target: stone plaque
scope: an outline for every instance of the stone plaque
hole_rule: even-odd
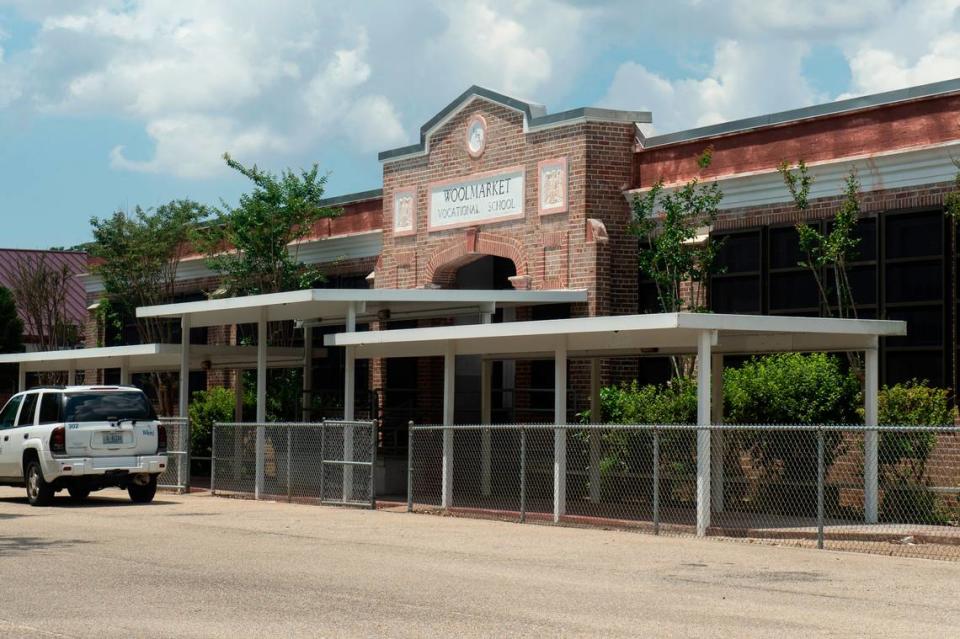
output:
[[[524,214],[524,167],[512,167],[501,171],[474,175],[460,179],[430,184],[430,207],[428,219],[428,230],[432,231],[521,218]]]
[[[393,230],[394,236],[413,235],[416,231],[416,190],[412,188],[406,189],[398,189],[394,194],[393,205]]]
[[[542,161],[538,165],[538,209],[540,215],[567,212],[567,164],[566,157]]]

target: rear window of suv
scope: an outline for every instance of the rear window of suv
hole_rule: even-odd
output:
[[[156,415],[145,394],[140,392],[82,392],[78,393],[67,393],[64,414],[64,421],[71,422],[111,421],[120,419],[145,420],[155,419]]]

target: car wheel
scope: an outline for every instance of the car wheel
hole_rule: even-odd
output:
[[[50,504],[55,493],[53,487],[44,479],[41,466],[38,460],[31,460],[28,464],[25,473],[25,481],[28,500],[31,506],[45,506]]]
[[[81,502],[87,499],[91,491],[89,488],[79,487],[74,487],[72,486],[67,489],[72,500],[76,502]]]
[[[148,503],[152,501],[155,495],[157,488],[157,475],[150,475],[146,479],[142,474],[134,477],[128,485],[127,489],[131,500],[135,503]]]

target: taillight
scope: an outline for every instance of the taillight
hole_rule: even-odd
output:
[[[62,426],[58,426],[52,430],[50,438],[50,449],[52,454],[63,454],[66,452],[65,441],[65,428]]]
[[[159,423],[157,432],[158,436],[158,442],[157,453],[166,453],[168,444],[167,443],[167,432],[165,426]]]

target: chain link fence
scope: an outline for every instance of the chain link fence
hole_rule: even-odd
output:
[[[182,417],[162,417],[157,419],[166,428],[168,446],[167,457],[167,468],[158,479],[158,487],[175,490],[181,493],[189,492],[190,486],[190,424],[188,418]]]
[[[326,421],[315,423],[216,423],[213,428],[211,471],[211,492],[215,494],[257,499],[284,500],[294,502],[351,505],[375,507],[376,421]]]
[[[695,535],[698,529],[698,434],[709,433],[710,462],[703,486],[709,523],[704,532],[709,536],[904,556],[960,560],[960,429],[953,427],[764,426],[721,425],[702,428],[691,425],[571,425],[411,426],[408,464],[408,510],[457,514],[522,522],[543,522],[629,528],[656,534]]]

